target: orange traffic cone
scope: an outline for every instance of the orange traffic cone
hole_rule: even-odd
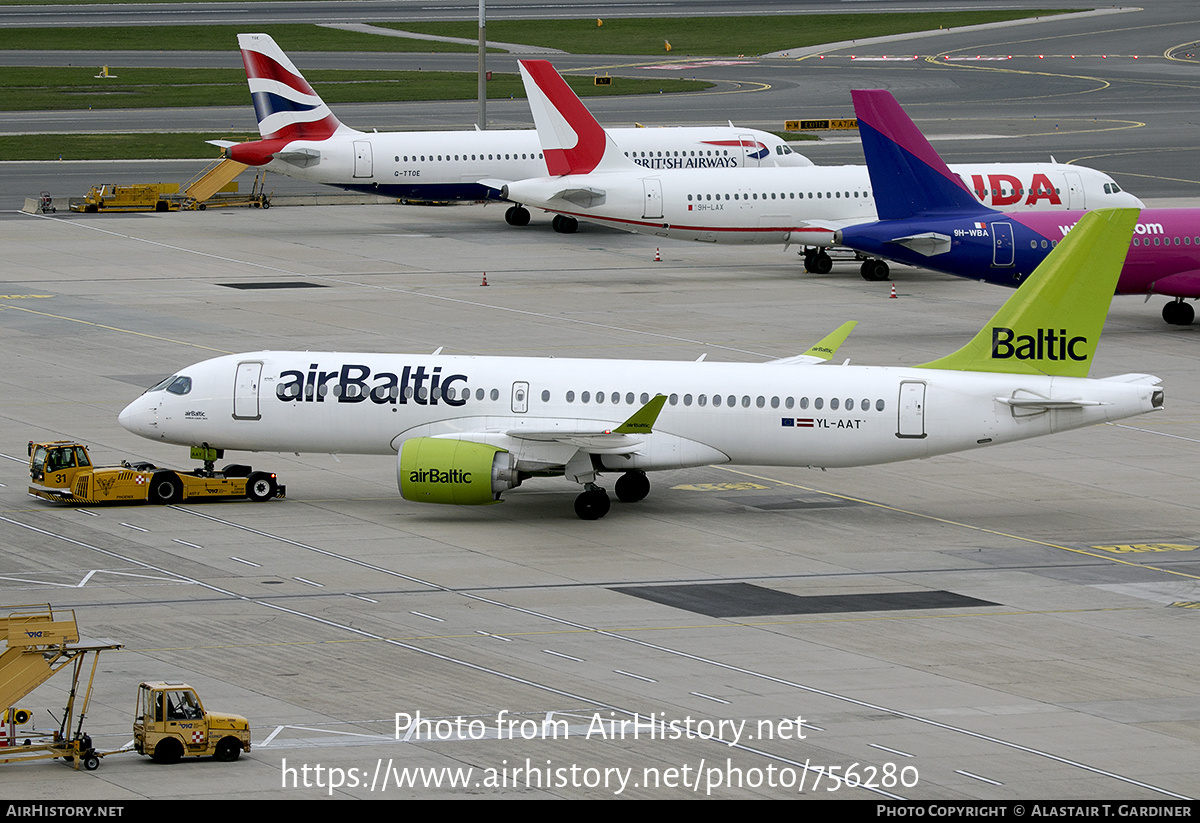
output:
[[[487,272],[485,272],[482,279],[481,286],[485,287],[489,285],[487,280],[486,273]]]
[[[660,248],[656,248],[655,256],[654,258],[654,262],[661,262]]]
[[[890,299],[897,299],[896,287],[895,287],[894,282],[891,287]]]

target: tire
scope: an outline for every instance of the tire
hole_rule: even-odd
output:
[[[162,472],[151,477],[148,498],[152,503],[165,504],[176,502],[182,498],[182,483],[176,475],[170,472]]]
[[[100,766],[100,759],[95,753],[88,753],[82,757],[82,764],[85,770],[90,771],[94,771]]]
[[[201,203],[196,207],[200,211],[204,211],[207,209],[207,205],[205,203]]]
[[[164,201],[160,200],[155,205],[154,211],[160,213],[167,212],[169,208],[168,204]]]
[[[215,759],[222,762],[232,762],[237,760],[241,754],[242,748],[241,742],[237,739],[233,737],[226,737],[218,742],[214,755]]]
[[[814,256],[813,265],[809,270],[815,273],[824,275],[830,273],[832,269],[833,263],[832,259],[826,254],[821,253]]]
[[[607,493],[602,489],[594,489],[580,493],[575,500],[574,505],[575,512],[580,519],[587,520],[598,520],[607,514],[611,506]]]
[[[1186,303],[1181,301],[1173,301],[1163,305],[1162,315],[1165,322],[1174,325],[1185,326],[1189,325],[1193,322],[1195,313],[1193,307]]]
[[[624,472],[614,485],[614,491],[617,497],[621,502],[628,503],[638,502],[646,497],[650,490],[650,482],[645,472],[639,471]]]
[[[274,478],[264,472],[257,472],[249,476],[246,486],[246,497],[255,502],[264,502],[276,497],[278,486]]]
[[[264,198],[262,202],[261,208],[265,210],[270,208],[270,200],[265,198]]]
[[[182,744],[176,738],[163,738],[156,746],[152,755],[152,759],[156,762],[162,764],[171,764],[178,763],[182,758],[184,753]]]
[[[506,210],[505,217],[505,222],[511,226],[519,227],[528,225],[530,218],[530,214],[528,210],[519,205],[515,205]]]

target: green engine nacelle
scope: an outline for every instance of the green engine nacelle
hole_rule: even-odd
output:
[[[402,497],[411,501],[463,505],[481,505],[499,502],[499,493],[520,484],[513,456],[503,448],[462,440],[423,437],[405,440],[398,456],[398,482]]]

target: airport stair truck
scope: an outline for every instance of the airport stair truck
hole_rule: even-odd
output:
[[[75,769],[93,770],[99,766],[101,756],[93,747],[91,738],[82,729],[90,698],[100,651],[122,648],[120,644],[78,645],[79,635],[74,612],[69,610],[55,612],[49,604],[0,607],[0,635],[6,642],[0,657],[0,707],[5,707],[6,746],[0,749],[0,764],[28,760],[62,758],[71,762]],[[17,703],[59,671],[68,666],[72,668],[72,684],[59,728],[51,734],[32,733],[22,745],[17,746],[15,735],[18,717],[28,716],[26,712],[15,708]],[[85,692],[77,704],[80,677],[89,652],[94,656]],[[77,707],[79,722],[72,732]]]

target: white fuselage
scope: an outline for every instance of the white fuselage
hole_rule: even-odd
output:
[[[409,437],[444,437],[482,442],[511,451],[522,471],[560,471],[580,447],[554,439],[554,432],[605,432],[617,427],[657,393],[669,397],[650,434],[637,435],[637,449],[599,455],[604,470],[654,470],[721,463],[833,467],[856,466],[919,458],[1032,437],[1146,413],[1161,405],[1161,391],[1143,382],[886,367],[558,359],[268,351],[219,357],[182,370],[188,390],[181,394],[160,388],[146,392],[123,411],[119,422],[130,431],[161,442],[251,451],[394,454]],[[1087,402],[1067,408],[1013,408],[1004,398]]]
[[[587,174],[534,178],[511,183],[502,192],[505,199],[583,220],[662,237],[720,243],[833,245],[833,229],[877,219],[866,166],[810,167],[774,169],[744,168],[717,175],[687,169],[661,173],[639,170],[598,171]],[[1095,170],[1059,164],[959,164],[951,167],[984,204],[1003,211],[1065,210],[1070,208],[1141,207],[1141,201],[1116,187],[1111,178]]]
[[[323,184],[399,197],[439,200],[485,199],[490,191],[476,181],[484,179],[510,181],[544,176],[547,172],[536,130],[509,130],[365,133],[344,129],[324,140],[293,140],[280,151],[284,159],[273,159],[265,166],[270,171]],[[810,160],[792,151],[783,139],[763,131],[730,127],[670,127],[662,128],[621,128],[608,130],[633,162],[648,169],[717,169],[811,166]]]

